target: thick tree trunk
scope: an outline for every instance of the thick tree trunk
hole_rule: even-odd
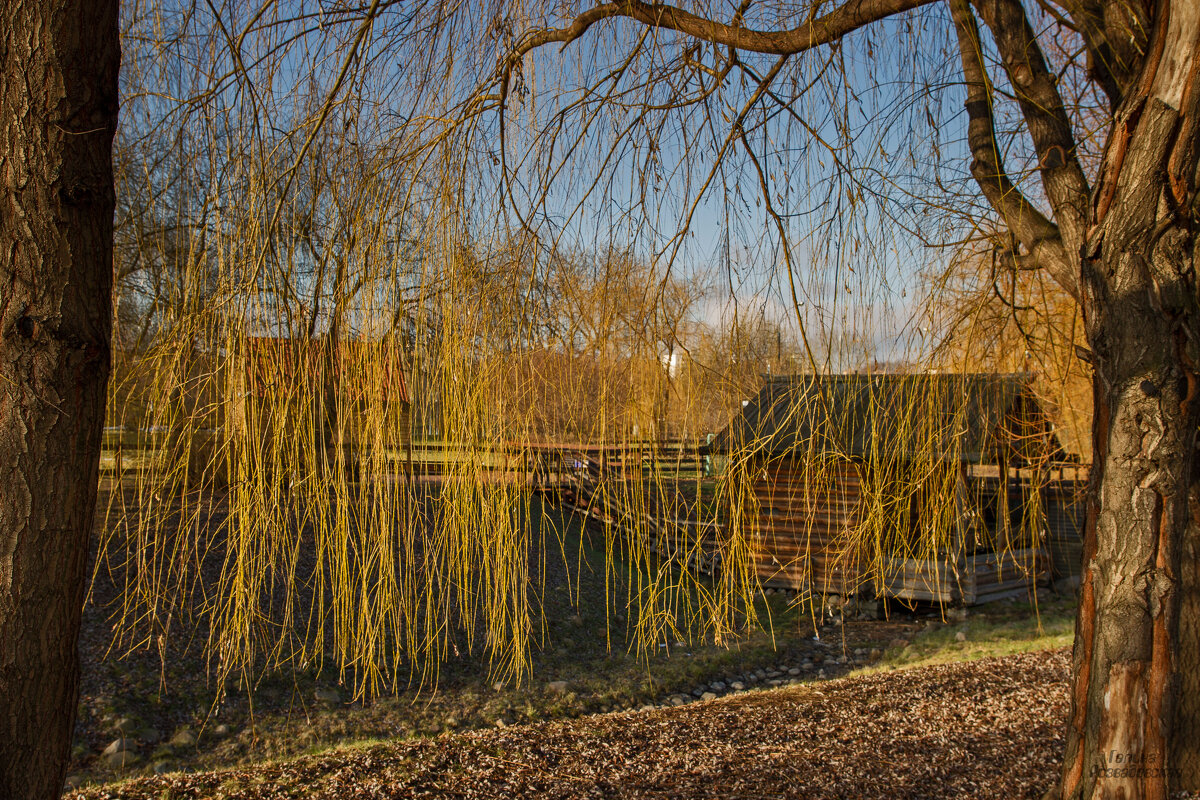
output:
[[[1198,483],[1197,433],[1200,426],[1200,311],[1195,270],[1198,111],[1200,107],[1200,7],[1192,0],[1162,0],[1144,71],[1121,105],[1111,133],[1083,258],[1084,313],[1095,372],[1094,461],[1074,654],[1073,705],[1061,786],[1064,798],[1164,798],[1172,790],[1200,788],[1200,648],[1197,594],[1200,542],[1194,507]]]
[[[0,275],[0,798],[16,800],[49,799],[59,795],[69,752],[77,702],[79,668],[77,646],[89,535],[93,521],[109,359],[113,214],[114,202],[111,148],[117,114],[118,0],[18,0],[7,3],[0,17]]]

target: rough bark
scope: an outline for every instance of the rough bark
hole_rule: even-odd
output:
[[[77,701],[79,668],[77,646],[89,535],[94,515],[109,352],[114,197],[111,151],[117,113],[118,7],[117,0],[20,0],[8,3],[0,17],[0,239],[0,279],[0,797],[15,800],[49,799],[60,794],[70,746]]]
[[[1200,790],[1200,722],[1196,682],[1200,672],[1196,611],[1198,528],[1188,500],[1197,497],[1197,432],[1200,427],[1200,314],[1194,265],[1196,253],[1197,121],[1200,110],[1200,7],[1191,0],[1162,0],[1155,14],[1155,32],[1142,73],[1119,107],[1110,136],[1083,255],[1084,316],[1095,372],[1094,459],[1074,657],[1073,705],[1061,784],[1062,796],[1073,798],[1161,798],[1178,789]]]
[[[1074,28],[1078,30],[1086,43],[1088,72],[1091,77],[1104,91],[1114,110],[1136,76],[1138,66],[1143,55],[1148,27],[1145,11],[1141,4],[1103,0],[1062,0],[1058,5],[1066,10]]]

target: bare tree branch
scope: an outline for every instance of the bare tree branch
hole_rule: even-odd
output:
[[[670,5],[629,0],[601,4],[577,16],[568,27],[532,31],[520,41],[501,69],[505,77],[525,54],[550,43],[570,44],[584,35],[593,24],[604,19],[626,18],[654,27],[676,31],[698,39],[743,50],[779,55],[792,55],[839,40],[847,34],[870,23],[928,4],[934,0],[851,0],[820,17],[807,19],[792,29],[777,31],[764,31],[744,28],[739,25],[739,14],[732,25],[704,18]]]
[[[1058,227],[1037,210],[1013,184],[1004,169],[995,135],[991,88],[982,58],[979,32],[967,0],[950,0],[949,5],[957,34],[965,81],[967,86],[968,140],[972,156],[970,170],[985,197],[1002,218],[1009,229],[1029,252],[1065,290],[1075,297],[1079,297],[1077,272],[1074,259],[1069,258]]]
[[[1053,75],[1049,70],[1042,50],[1019,0],[972,0],[983,21],[991,31],[1035,147],[1042,184],[1067,252],[1078,252],[1085,238],[1090,190],[1077,156],[1077,147],[1071,125]],[[1066,288],[1074,293],[1074,281]]]
[[[1144,9],[1139,9],[1135,3],[1108,3],[1109,14],[1105,13],[1106,4],[1096,0],[1058,0],[1059,4],[1066,10],[1076,29],[1081,33],[1087,46],[1088,66],[1089,74],[1104,91],[1113,110],[1119,104],[1125,92],[1136,77],[1135,65],[1139,64],[1147,44],[1148,21]]]

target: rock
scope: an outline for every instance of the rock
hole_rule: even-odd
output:
[[[213,737],[218,739],[227,737],[231,732],[230,725],[222,723],[214,727],[212,731]]]
[[[141,760],[137,753],[127,750],[123,750],[112,753],[107,753],[102,756],[101,760],[107,768],[116,770],[128,768],[138,763]]]
[[[877,620],[883,618],[883,604],[878,600],[872,601],[860,601],[857,618],[868,620]]]
[[[847,660],[846,656],[842,655],[837,658],[836,661],[837,664],[844,664],[848,661]]]
[[[133,718],[125,717],[118,720],[113,727],[114,731],[125,736],[131,736],[135,734],[139,726]]]
[[[342,699],[340,693],[336,688],[328,687],[318,687],[314,692],[314,697],[318,702],[330,704],[336,704],[340,703]]]
[[[906,647],[908,643],[907,639],[900,637],[892,639],[889,643],[889,647],[894,648],[901,648]]]
[[[767,681],[767,685],[771,687],[778,687],[784,683],[781,679],[771,679]]]
[[[712,692],[705,692],[700,696],[700,700],[703,701],[715,700],[718,696]]]
[[[638,710],[641,712],[651,711],[655,710],[656,706],[648,704],[641,706]]]
[[[168,743],[175,747],[189,747],[196,745],[196,739],[195,735],[190,729],[185,727],[178,730]]]
[[[968,610],[964,607],[950,608],[946,613],[946,619],[951,622],[956,622],[960,623],[966,621],[968,617]]]
[[[669,698],[670,705],[678,707],[684,705],[689,699],[682,695],[674,695]]]
[[[818,677],[820,678],[824,678],[826,677],[826,673],[824,669],[822,669],[818,671]]]
[[[64,785],[64,790],[73,790],[78,788],[83,785],[84,781],[83,776],[77,775],[70,775],[65,778]]]
[[[155,775],[163,775],[175,771],[173,762],[165,759],[154,762],[152,769]]]
[[[504,683],[500,682],[497,682],[492,685],[493,690],[497,692],[503,691],[505,687]]]
[[[556,693],[564,693],[568,691],[569,685],[567,681],[563,680],[549,682],[546,686],[548,691]]]
[[[745,684],[739,681],[735,681],[730,684],[730,689],[737,692],[744,691],[746,687]]]
[[[883,652],[878,648],[872,648],[868,655],[869,659],[874,660],[881,658]]]
[[[797,676],[801,674],[801,669],[798,667],[793,667],[788,670],[787,674],[790,676]]]
[[[959,630],[955,635],[955,640],[960,643],[967,641],[967,635],[965,631]]]
[[[727,686],[724,682],[718,681],[714,681],[709,686],[710,690],[714,692],[722,692],[726,690]]]
[[[132,750],[132,742],[124,736],[113,741],[103,750],[101,755],[105,757]]]
[[[137,732],[137,739],[146,744],[153,745],[161,741],[161,734],[156,729],[150,728],[144,728]]]

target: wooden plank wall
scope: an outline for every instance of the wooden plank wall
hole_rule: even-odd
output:
[[[1045,551],[1039,548],[1025,548],[999,553],[960,554],[956,559],[892,559],[885,562],[882,591],[885,596],[908,600],[970,605],[1028,593],[1033,585],[1047,576],[1050,567]]]
[[[1054,579],[1080,575],[1082,566],[1083,531],[1086,514],[1086,480],[1062,480],[1051,484],[1043,489],[1047,526],[1047,543],[1050,554]]]
[[[818,469],[799,460],[786,459],[763,467],[753,486],[758,512],[752,524],[750,542],[756,554],[756,572],[765,586],[803,590],[826,594],[850,594],[863,589],[869,580],[865,560],[858,551],[845,552],[848,532],[857,527],[861,495],[861,481],[857,466],[849,462],[830,463]]]
[[[763,465],[753,487],[759,510],[752,524],[751,543],[756,555],[756,571],[763,585],[826,594],[878,593],[900,599],[969,604],[1020,594],[1050,574],[1051,559],[1038,537],[1020,536],[1023,494],[1014,481],[1007,484],[1007,505],[996,498],[1002,482],[971,480],[962,500],[974,506],[990,501],[994,513],[972,515],[978,525],[986,515],[990,533],[979,537],[953,536],[956,546],[938,558],[919,559],[899,557],[883,560],[883,576],[877,588],[868,555],[861,547],[849,548],[851,532],[861,521],[862,481],[857,464],[841,461],[814,468],[798,460],[786,459]],[[914,519],[913,525],[930,523]]]

